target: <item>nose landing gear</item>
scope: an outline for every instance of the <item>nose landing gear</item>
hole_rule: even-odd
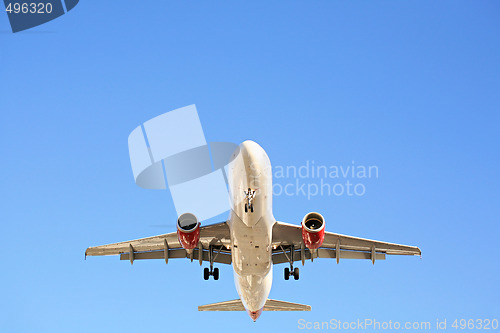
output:
[[[246,198],[245,209],[245,213],[249,213],[247,212],[249,211],[253,213],[254,212],[253,201],[255,194],[256,191],[251,189],[249,187],[247,191],[244,191]]]
[[[245,207],[245,213],[248,213],[249,209],[253,214],[254,208],[253,210],[253,205],[248,205],[246,202]]]

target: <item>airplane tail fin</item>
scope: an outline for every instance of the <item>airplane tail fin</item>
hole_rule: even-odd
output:
[[[294,303],[276,300],[268,299],[264,306],[263,311],[311,311],[311,306],[297,303]],[[246,311],[240,299],[235,299],[237,300],[233,300],[198,306],[198,311]]]

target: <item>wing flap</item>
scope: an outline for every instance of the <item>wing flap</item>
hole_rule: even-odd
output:
[[[355,251],[345,250],[341,250],[339,258],[342,259],[372,259],[371,252]],[[272,259],[274,264],[288,263],[290,256],[290,248],[286,248],[284,254],[281,250],[273,253]],[[317,252],[317,258],[323,258],[336,259],[336,250],[327,248],[320,248]],[[293,258],[294,262],[302,260],[302,255],[300,249],[294,251]],[[377,261],[386,259],[386,253],[376,253],[375,258]],[[305,260],[311,260],[311,253],[307,248],[304,252],[304,256]]]
[[[134,256],[133,260],[158,259],[165,259],[165,250],[160,251],[138,252],[134,252]],[[218,263],[227,264],[231,264],[232,261],[231,252],[222,250],[216,250],[214,256],[214,262]],[[168,250],[168,259],[186,258],[190,258],[185,249],[181,248],[171,249],[170,247]],[[206,261],[209,262],[209,250],[203,250],[202,255],[202,261]],[[130,260],[130,253],[121,253],[120,256],[120,260]],[[199,249],[195,248],[193,251],[193,260],[199,260]]]

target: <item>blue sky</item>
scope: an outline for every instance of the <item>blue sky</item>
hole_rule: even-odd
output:
[[[499,3],[492,1],[276,1],[270,2],[219,1],[134,2],[124,1],[83,1],[68,14],[32,30],[12,35],[6,15],[0,15],[1,104],[2,205],[0,326],[7,332],[122,332],[215,329],[219,331],[297,330],[297,320],[318,321],[372,318],[381,321],[427,321],[500,317],[497,250],[500,216],[498,210],[500,47]],[[372,266],[369,261],[316,261],[301,268],[300,281],[283,281],[283,265],[274,266],[275,276],[270,298],[311,304],[311,313],[266,313],[254,324],[245,313],[197,313],[198,305],[237,298],[230,267],[220,265],[220,281],[204,281],[198,264],[180,260],[165,265],[162,261],[136,262],[133,266],[114,257],[83,259],[86,247],[173,231],[176,215],[169,192],[139,189],[134,183],[127,148],[127,135],[138,125],[163,112],[196,103],[207,141],[257,141],[267,150],[273,164],[299,166],[310,160],[322,165],[377,165],[380,177],[362,181],[367,188],[364,196],[278,196],[273,200],[276,219],[297,224],[308,211],[319,211],[326,217],[328,231],[419,246],[424,257],[391,257]]]

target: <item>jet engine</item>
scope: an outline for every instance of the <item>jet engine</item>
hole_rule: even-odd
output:
[[[315,212],[311,212],[306,215],[303,219],[301,224],[302,226],[302,237],[304,244],[307,248],[311,250],[315,250],[319,248],[322,244],[324,239],[325,233],[325,221],[322,215]]]
[[[190,213],[184,213],[178,218],[177,223],[177,233],[179,241],[184,249],[191,250],[198,246],[198,244],[200,237],[200,224],[197,219],[195,215]]]

